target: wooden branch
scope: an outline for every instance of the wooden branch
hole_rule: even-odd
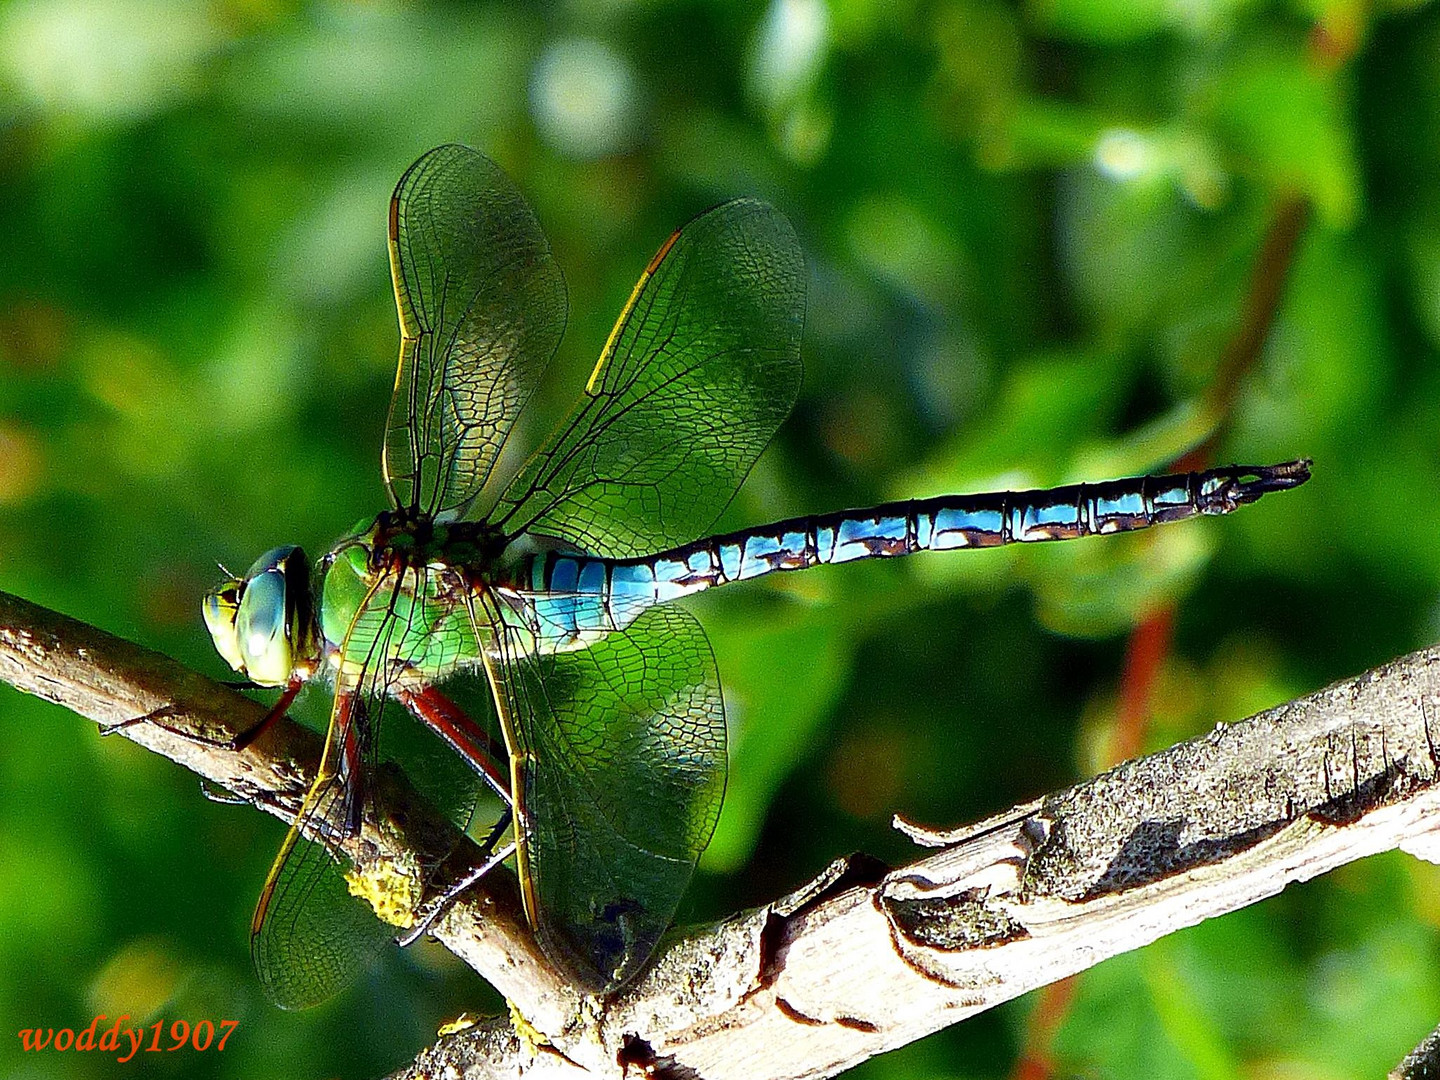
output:
[[[1424,1039],[1399,1065],[1389,1073],[1389,1080],[1433,1080],[1440,1075],[1440,1027]]]
[[[1397,846],[1431,860],[1440,854],[1440,785],[1436,785],[1440,719],[1429,715],[1440,691],[1439,649],[1426,651],[1147,758],[1127,763],[1083,784],[956,833],[910,832],[937,851],[902,870],[882,874],[861,859],[814,893],[741,916],[677,942],[637,984],[570,1032],[557,1050],[527,1046],[500,1021],[444,1039],[395,1077],[511,1075],[523,1060],[540,1076],[620,1075],[617,1062],[650,1067],[655,1075],[770,1078],[826,1076],[1177,930],[1250,904],[1342,864]]]
[[[258,724],[267,711],[248,698],[157,653],[7,594],[0,593],[0,679],[97,722],[103,729],[164,709],[163,727],[141,722],[118,729],[121,735],[168,758],[290,823],[314,777],[321,749],[321,739],[301,725],[282,719],[242,752],[215,745]],[[448,918],[456,937],[437,926],[436,936],[490,980],[516,1006],[554,1030],[575,1011],[581,998],[539,953],[522,917],[513,875],[497,872],[466,894],[463,919]],[[394,770],[387,770],[374,787],[375,806],[360,835],[342,845],[361,876],[374,880],[419,874],[418,867],[441,865],[434,886],[451,879],[478,859],[478,851],[443,815],[424,802]],[[190,732],[209,742],[188,738],[176,731]]]
[[[508,878],[454,908],[436,927],[437,937],[503,991],[524,1023],[496,1019],[443,1039],[396,1077],[534,1075],[652,1075],[765,1078],[826,1076],[1181,928],[1242,907],[1345,863],[1392,847],[1440,860],[1440,785],[1436,784],[1440,723],[1429,704],[1440,699],[1440,649],[1432,649],[1156,754],[966,829],[945,833],[906,828],[934,852],[895,872],[861,856],[842,862],[792,897],[676,938],[638,981],[607,1002],[579,996],[538,958],[518,915]],[[173,705],[168,723],[214,735],[252,724],[262,710],[222,687],[133,645],[0,594],[0,677],[108,724]],[[143,724],[125,733],[284,817],[295,808],[316,749],[314,737],[288,724],[241,754],[203,745]],[[408,827],[369,826],[350,853],[359,860],[398,859],[408,851],[442,851],[449,838],[427,816],[398,782],[386,785],[382,807]]]

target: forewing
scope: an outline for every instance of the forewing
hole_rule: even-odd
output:
[[[448,144],[427,152],[404,173],[392,197],[389,222],[390,259],[401,332],[400,356],[384,447],[385,474],[394,504],[430,513],[462,513],[490,474],[506,436],[562,337],[566,315],[564,283],[536,217],[516,187],[497,165],[475,149]]]
[[[545,656],[507,654],[494,665],[496,690],[514,740],[520,873],[530,917],[545,953],[589,990],[604,993],[638,973],[670,924],[717,821],[724,789],[726,762],[723,706],[712,650],[697,620],[680,609],[657,607],[646,612],[626,630],[612,632],[587,648]]]
[[[510,535],[532,531],[559,538],[588,553],[618,558],[644,554],[695,539],[714,522],[791,409],[802,381],[799,348],[805,308],[804,264],[793,229],[778,211],[759,201],[742,199],[721,205],[689,223],[663,246],[643,275],[614,328],[577,409],[523,469],[503,495],[491,519]]]

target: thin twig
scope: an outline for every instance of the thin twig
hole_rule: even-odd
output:
[[[1233,416],[1235,402],[1247,376],[1257,365],[1274,324],[1299,244],[1310,217],[1310,204],[1301,195],[1290,195],[1280,201],[1263,238],[1252,269],[1237,328],[1228,342],[1206,394],[1207,413],[1216,418],[1215,426],[1205,440],[1182,459],[1184,468],[1204,468],[1210,463],[1216,446]]]

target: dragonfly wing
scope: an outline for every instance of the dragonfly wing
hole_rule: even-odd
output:
[[[389,220],[389,252],[401,332],[401,349],[384,450],[385,473],[393,504],[434,514],[463,512],[490,474],[507,434],[562,338],[566,315],[564,283],[536,217],[516,187],[497,165],[474,149],[448,144],[427,152],[404,173],[392,197]]]
[[[545,953],[586,987],[599,993],[615,988],[639,972],[670,923],[717,821],[724,788],[726,764],[723,705],[712,651],[699,622],[682,610],[664,607],[650,609],[625,630],[610,633],[588,648],[544,656],[506,654],[494,667],[496,689],[513,747],[519,868],[527,910]]]
[[[396,930],[376,918],[371,907],[351,893],[343,872],[349,865],[330,849],[359,829],[368,784],[379,763],[379,725],[390,702],[394,674],[468,646],[463,637],[473,632],[466,607],[450,612],[434,603],[435,585],[427,568],[413,568],[368,586],[343,636],[340,652],[347,660],[337,679],[337,693],[317,778],[278,854],[257,905],[251,932],[252,957],[267,994],[280,1007],[300,1009],[325,1001],[359,975]],[[435,785],[427,785],[413,764],[435,765],[435,756],[419,757],[413,749],[403,762],[426,796],[464,827],[479,787],[463,769],[441,769]],[[441,754],[440,763],[451,763],[449,754]]]
[[[395,932],[375,917],[370,908],[350,895],[341,867],[324,843],[307,839],[299,832],[320,821],[338,821],[345,816],[341,805],[350,795],[334,776],[309,799],[304,820],[294,825],[276,860],[257,909],[251,935],[252,959],[267,997],[283,1009],[304,1009],[325,1001],[354,980]]]
[[[643,554],[696,539],[718,517],[793,405],[801,383],[800,344],[805,304],[804,266],[797,239],[783,214],[761,202],[744,198],[713,208],[672,236],[651,261],[611,333],[578,407],[507,488],[490,520],[512,535],[533,531],[559,538],[588,553],[618,558]]]

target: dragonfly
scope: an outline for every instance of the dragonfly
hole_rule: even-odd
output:
[[[700,622],[677,601],[705,590],[823,564],[1124,532],[1234,509],[1309,479],[1309,460],[1069,485],[1046,490],[949,495],[808,516],[717,535],[709,531],[793,406],[800,388],[806,281],[799,241],[784,215],[760,200],[736,199],[703,213],[665,240],[639,277],[572,412],[503,484],[500,453],[561,339],[568,309],[563,280],[535,215],[511,179],[484,154],[458,144],[428,151],[403,174],[389,203],[388,248],[402,341],[381,459],[389,506],[342,538],[313,566],[298,546],[277,547],[206,595],[202,612],[220,655],[252,684],[283,689],[272,718],[312,679],[333,684],[333,706],[318,774],[270,872],[252,924],[252,951],[266,992],[279,1004],[298,1008],[329,996],[357,972],[375,935],[346,910],[364,908],[327,885],[340,861],[333,842],[359,829],[384,709],[401,707],[458,753],[504,805],[473,876],[513,854],[525,915],[545,956],[589,993],[611,993],[640,973],[670,924],[717,822],[727,774],[724,707],[715,659]],[[449,687],[467,678],[484,687],[501,744],[455,703]]]

